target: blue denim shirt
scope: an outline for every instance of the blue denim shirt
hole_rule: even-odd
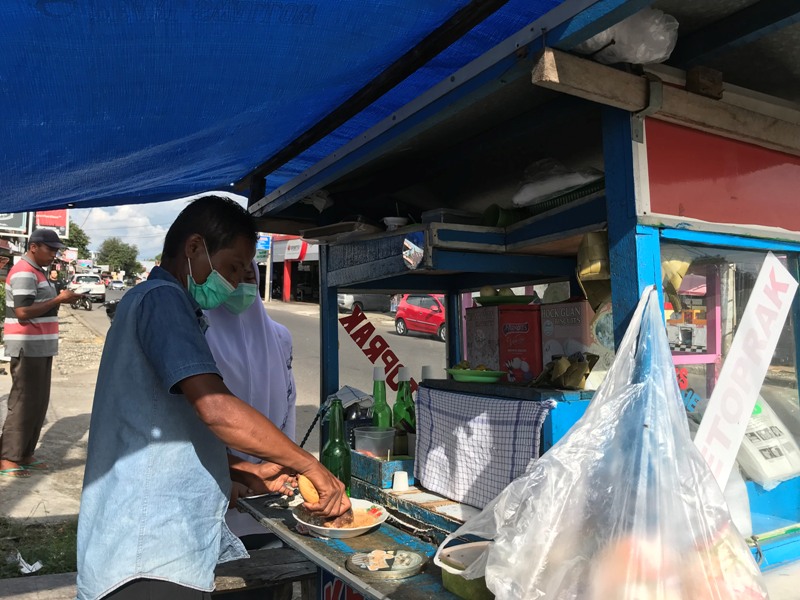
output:
[[[91,419],[88,450],[78,527],[78,600],[94,600],[137,578],[161,579],[204,591],[213,590],[215,564],[248,556],[240,542],[228,529],[223,518],[229,501],[230,481],[225,445],[203,424],[177,384],[194,374],[219,373],[204,336],[205,320],[198,305],[167,271],[156,267],[147,281],[132,288],[121,300],[107,338],[99,370]]]

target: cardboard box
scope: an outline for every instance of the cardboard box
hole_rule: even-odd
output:
[[[588,352],[599,356],[599,360],[588,377],[585,389],[593,390],[597,388],[604,378],[614,359],[613,330],[613,323],[610,303],[601,307],[596,314],[587,301],[547,304],[541,305],[541,332],[543,365],[560,356],[568,356],[577,352]]]
[[[491,369],[506,372],[503,381],[525,383],[532,380],[542,372],[540,305],[499,305],[494,306],[470,308],[466,311],[467,357],[472,367],[482,364]]]
[[[394,456],[388,461],[367,456],[353,450],[351,454],[351,476],[367,482],[382,489],[388,489],[392,487],[394,473],[398,471],[404,471],[408,473],[408,485],[415,485],[414,472],[414,459],[409,456]]]

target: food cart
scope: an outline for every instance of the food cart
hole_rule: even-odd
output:
[[[509,286],[568,281],[573,295],[582,293],[576,274],[580,245],[587,233],[607,233],[614,338],[618,344],[644,287],[655,284],[662,294],[674,361],[688,408],[703,404],[713,389],[759,267],[768,252],[774,253],[796,277],[800,277],[800,217],[793,205],[800,180],[800,109],[779,96],[784,87],[770,86],[749,71],[758,92],[724,83],[716,72],[686,68],[706,64],[731,66],[727,52],[755,36],[769,47],[785,20],[765,21],[726,2],[716,3],[702,17],[667,1],[678,20],[696,18],[697,32],[679,40],[674,65],[627,69],[611,68],[564,51],[608,23],[621,3],[598,3],[595,9],[545,32],[534,25],[393,113],[365,133],[279,188],[251,196],[250,210],[270,225],[320,240],[321,399],[338,391],[339,324],[336,291],[435,292],[446,294],[448,363],[453,366],[464,357],[463,294],[487,286]],[[389,507],[399,519],[381,528],[380,539],[363,539],[349,546],[301,538],[288,529],[285,521],[252,502],[247,508],[315,562],[368,597],[387,597],[402,589],[402,598],[440,595],[435,569],[401,583],[371,584],[341,568],[349,551],[391,543],[414,547],[427,554],[476,508],[433,493],[397,494],[355,477],[352,493]],[[763,571],[800,558],[800,476],[794,475],[775,485],[746,481],[753,533],[747,540]],[[552,403],[541,423],[541,445],[536,451],[547,451],[583,413],[592,391],[546,390],[508,384],[471,384],[444,380],[420,382],[425,393],[447,392],[463,398]],[[785,432],[798,436],[797,356],[800,303],[796,298],[760,395],[785,417]],[[577,169],[591,167],[602,172],[604,179],[553,194],[533,208],[521,210],[510,203],[531,161],[553,157]],[[323,191],[340,214],[358,214],[332,225],[304,217],[292,207]],[[366,221],[409,214],[415,222],[387,233],[364,227]],[[741,31],[716,25],[722,19],[747,20],[754,21]],[[482,224],[460,222],[464,210],[483,215]],[[741,70],[756,64],[757,47],[746,60],[739,55]],[[664,276],[671,261],[681,264],[674,280]],[[421,222],[426,211],[437,212],[438,222]],[[372,362],[380,364],[384,352],[376,350]]]

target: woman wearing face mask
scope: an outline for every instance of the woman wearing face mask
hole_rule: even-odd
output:
[[[291,367],[292,359],[292,346],[291,335],[286,328],[270,319],[259,297],[258,266],[253,262],[245,273],[242,281],[230,297],[221,307],[204,312],[210,325],[205,336],[225,383],[231,391],[265,416],[288,437],[294,441],[296,417],[295,413],[296,391]],[[241,538],[247,550],[282,546],[281,542],[250,516],[232,508],[226,514],[226,521],[232,532]],[[267,492],[253,467],[262,463],[261,459],[229,449],[232,480],[250,488],[253,493]]]

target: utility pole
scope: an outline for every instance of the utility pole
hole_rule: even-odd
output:
[[[265,282],[264,301],[271,302],[271,291],[272,287],[271,283],[272,267],[272,247],[271,244],[267,254],[265,272]]]

